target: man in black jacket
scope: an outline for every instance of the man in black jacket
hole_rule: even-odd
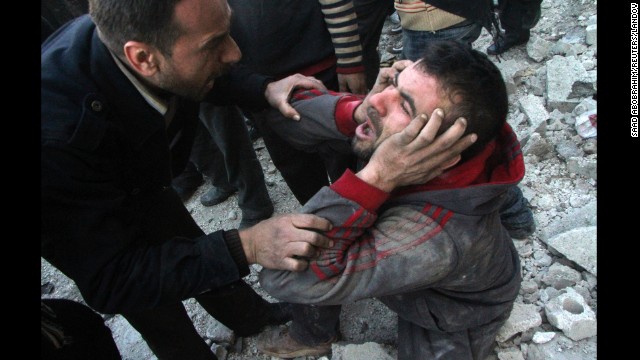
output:
[[[315,246],[328,247],[331,241],[318,233],[331,229],[328,221],[315,216],[298,214],[277,216],[240,231],[234,229],[203,234],[171,186],[171,177],[180,172],[188,159],[198,118],[198,101],[207,100],[219,102],[230,101],[257,108],[273,105],[290,118],[296,113],[286,100],[294,86],[324,88],[318,81],[297,74],[278,81],[238,70],[223,76],[242,55],[229,33],[231,11],[225,0],[186,0],[144,1],[90,0],[90,13],[67,24],[46,40],[41,49],[41,154],[42,256],[75,282],[88,305],[102,313],[120,313],[140,332],[159,359],[217,359],[195,329],[181,301],[193,297],[218,320],[241,336],[253,335],[266,325],[282,323],[290,317],[280,304],[269,304],[241,280],[249,273],[249,264],[257,263],[271,269],[303,270],[317,251]],[[420,136],[420,126],[400,139],[416,140],[401,143],[395,156],[403,157],[404,148],[440,153],[445,158],[456,155],[470,142],[466,137],[447,150],[462,133],[458,130],[435,142]],[[423,172],[439,174],[438,164],[416,164]],[[374,173],[382,177],[391,176],[378,165]],[[396,175],[413,172],[402,168]]]

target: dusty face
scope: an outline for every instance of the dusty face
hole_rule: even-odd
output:
[[[413,118],[424,112],[428,117],[441,103],[442,95],[438,81],[433,77],[416,68],[416,63],[399,73],[395,80],[393,85],[390,85],[381,92],[370,97],[360,106],[365,106],[367,114],[366,121],[357,127],[352,145],[354,151],[360,158],[369,159],[379,144],[390,136],[403,130]]]
[[[175,42],[171,58],[161,55],[160,70],[157,75],[157,83],[160,88],[181,96],[197,101],[201,100],[212,88],[216,78],[228,71],[230,65],[239,61],[241,57],[241,53],[237,45],[229,34],[231,10],[226,0],[182,0],[176,5],[175,12],[176,19],[182,28],[182,33]]]

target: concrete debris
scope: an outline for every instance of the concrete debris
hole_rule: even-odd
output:
[[[567,288],[565,293],[549,301],[545,306],[545,312],[550,324],[563,331],[564,334],[571,339],[577,341],[597,335],[597,323],[595,314],[581,295],[571,288]]]
[[[576,263],[597,277],[597,226],[580,227],[555,236],[548,241],[548,245],[552,247],[564,255],[568,259]]]

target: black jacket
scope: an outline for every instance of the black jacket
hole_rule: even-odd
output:
[[[76,283],[87,303],[99,312],[112,313],[142,310],[182,300],[238,280],[249,272],[238,237],[220,230],[206,236],[195,222],[171,186],[171,178],[183,169],[189,155],[198,115],[198,104],[181,99],[172,125],[179,134],[169,147],[163,117],[149,105],[116,65],[107,49],[97,36],[95,25],[88,16],[83,16],[60,29],[41,46],[41,195],[42,215],[41,246],[42,256]]]

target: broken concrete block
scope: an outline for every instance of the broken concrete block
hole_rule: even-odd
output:
[[[585,41],[587,45],[597,45],[597,24],[591,24],[593,25],[588,25],[586,28],[586,39]]]
[[[497,356],[499,360],[524,360],[524,358],[522,353],[519,349],[515,349],[512,348],[503,350],[501,349],[497,350]]]
[[[581,280],[581,274],[577,271],[567,266],[557,263],[553,263],[549,268],[546,275],[542,279],[543,283],[553,287],[558,290],[560,290],[574,285]]]
[[[581,175],[585,177],[597,180],[597,161],[593,158],[587,158],[573,157],[567,160],[567,169],[569,173]]]
[[[548,55],[552,46],[552,43],[548,41],[541,37],[534,35],[532,35],[526,46],[527,55],[535,61],[540,62],[545,59]]]
[[[519,107],[521,111],[525,114],[531,123],[531,127],[534,131],[544,135],[545,132],[546,120],[549,119],[549,114],[546,110],[544,106],[544,102],[542,98],[529,93],[528,95],[519,98]]]
[[[547,244],[555,249],[568,259],[574,262],[597,277],[597,226],[591,226],[589,227],[580,227],[555,236],[548,240]]]
[[[383,346],[377,343],[372,342],[368,342],[363,344],[346,344],[336,343],[332,344],[332,360],[342,360],[365,359],[393,360],[394,358],[390,355],[387,352]]]
[[[574,87],[575,82],[587,83],[592,79],[582,64],[576,57],[572,56],[564,57],[556,55],[547,62],[546,70],[547,68],[547,100],[546,104],[548,112],[557,109],[563,112],[571,112],[582,99],[570,97],[570,95],[574,95],[577,91]]]
[[[575,346],[574,341],[559,333],[550,341],[542,344],[531,343],[527,350],[527,360],[594,360],[596,357],[590,357],[585,354],[596,354],[597,344],[597,338],[587,339],[582,342],[580,346]]]
[[[548,302],[545,306],[545,313],[550,324],[559,329],[568,337],[575,341],[577,341],[597,335],[597,325],[595,313],[586,303],[583,297],[571,288],[567,288],[565,293]]]
[[[554,332],[536,332],[533,337],[533,342],[537,344],[542,344],[550,341],[555,337],[556,333]]]
[[[517,334],[538,326],[542,323],[542,319],[535,305],[529,304],[514,303],[514,306],[509,318],[498,332],[496,340],[500,342],[504,342]]]
[[[541,159],[547,159],[553,156],[554,149],[553,145],[549,144],[546,139],[541,137],[540,133],[533,133],[529,138],[523,148],[523,153],[526,155],[534,155]]]

